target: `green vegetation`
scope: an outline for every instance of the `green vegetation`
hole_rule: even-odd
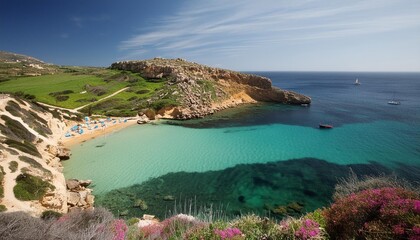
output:
[[[3,142],[6,144],[10,147],[21,151],[41,158],[41,154],[38,151],[36,147],[32,143],[24,141],[23,142],[10,139],[7,139]]]
[[[83,235],[93,239],[208,239],[212,240],[227,239],[245,240],[270,239],[294,239],[298,240],[323,239],[420,239],[420,192],[401,188],[386,187],[395,185],[406,186],[389,178],[365,178],[352,183],[356,185],[350,185],[348,180],[337,185],[340,197],[328,207],[297,217],[287,217],[279,221],[271,218],[258,216],[253,214],[244,214],[233,219],[228,219],[222,214],[217,213],[210,208],[202,211],[194,216],[175,213],[170,217],[146,226],[138,226],[138,218],[129,218],[128,220],[116,219],[107,210],[99,208],[92,210],[71,212],[61,217],[59,213],[51,211],[44,211],[41,219],[32,217],[22,212],[0,214],[0,239],[49,239],[53,236],[59,236],[66,239],[84,239]],[[194,206],[184,206],[184,212],[188,213]],[[383,187],[370,189],[379,181]],[[353,189],[366,189],[358,192]],[[9,223],[13,221],[13,228]]]
[[[19,156],[19,160],[20,160],[27,163],[31,166],[35,168],[40,170],[46,174],[51,175],[51,172],[43,167],[39,162],[31,158],[24,156]]]
[[[50,219],[56,219],[60,218],[63,214],[52,210],[45,210],[47,211],[43,211],[41,215],[41,219],[47,220]]]
[[[34,135],[25,128],[20,122],[16,121],[5,115],[0,116],[5,122],[5,126],[9,129],[4,129],[4,127],[0,125],[0,129],[3,134],[7,137],[11,138],[15,140],[22,140],[30,142],[32,142],[35,140],[36,136]]]
[[[26,201],[31,200],[38,200],[42,198],[49,189],[54,190],[55,188],[54,186],[38,177],[27,174],[20,174],[16,179],[16,184],[13,190],[14,192],[15,197],[20,200]]]
[[[16,172],[16,171],[18,168],[18,162],[14,161],[11,161],[9,164],[9,169],[10,169],[12,173]]]
[[[211,93],[211,97],[214,101],[217,98],[216,93],[216,91],[214,85],[211,81],[205,80],[198,80],[197,83],[202,86],[202,87],[205,92],[209,92]]]
[[[0,198],[3,198],[4,196],[3,181],[5,173],[3,168],[4,167],[0,166]]]
[[[49,129],[47,121],[34,112],[30,110],[29,111],[20,107],[15,101],[8,101],[7,106],[4,108],[13,115],[17,117],[19,117],[30,127],[40,134],[46,137],[47,137],[47,134],[52,134],[52,131]]]
[[[139,109],[151,107],[158,110],[163,106],[170,106],[179,105],[175,98],[169,98],[172,89],[166,85],[167,79],[144,79],[139,74],[130,72],[100,68],[74,67],[60,67],[54,74],[31,77],[14,77],[7,81],[0,81],[0,88],[5,92],[13,93],[19,97],[37,101],[56,106],[73,109],[99,100],[123,88],[128,87],[128,89],[108,99],[84,108],[82,112],[86,114],[97,114],[117,116],[132,116],[136,115]],[[8,106],[14,114],[18,114],[15,106]],[[154,106],[148,106],[155,101]]]
[[[84,105],[76,101],[78,100],[86,98],[91,98],[97,96],[94,92],[89,92],[87,88],[97,87],[105,84],[103,80],[99,77],[94,75],[83,75],[79,72],[76,73],[60,73],[52,75],[48,75],[32,77],[24,77],[0,83],[0,86],[3,91],[12,92],[23,92],[26,94],[30,94],[35,96],[37,101],[68,108],[73,108]],[[106,85],[104,96],[108,95],[124,87],[125,83],[115,82],[111,82]],[[56,97],[60,96],[67,96],[68,100],[59,102]],[[108,70],[111,75],[113,71]],[[60,91],[63,94],[57,95]],[[85,91],[87,93],[80,93]]]
[[[1,204],[0,205],[0,212],[3,212],[7,210],[6,206],[5,206]]]

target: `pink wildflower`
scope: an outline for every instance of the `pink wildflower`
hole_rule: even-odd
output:
[[[231,239],[235,237],[235,236],[239,236],[243,234],[242,233],[238,228],[228,228],[224,230],[221,230],[217,229],[213,232],[215,232],[215,234],[219,235],[222,240],[227,239]]]
[[[419,214],[420,214],[420,200],[414,200],[414,211]]]
[[[310,239],[319,235],[320,233],[319,224],[316,222],[310,219],[305,219],[303,222],[302,226],[295,232],[295,236],[303,240],[305,240]]]
[[[393,232],[397,235],[404,235],[405,231],[403,227],[399,224],[400,225],[397,225],[393,226]]]
[[[125,224],[124,220],[120,219],[119,219],[115,221],[113,225],[114,225],[114,229],[115,233],[114,240],[124,240],[125,238],[126,233],[128,229],[127,225]]]

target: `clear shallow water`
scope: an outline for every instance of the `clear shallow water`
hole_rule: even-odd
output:
[[[99,195],[99,203],[115,199],[115,195],[104,193],[119,188],[119,199],[124,191],[128,197],[124,201],[117,199],[111,209],[122,210],[129,207],[135,197],[149,198],[155,203],[154,210],[168,208],[168,203],[156,201],[156,195],[162,194],[181,195],[185,198],[193,198],[198,195],[201,203],[218,202],[231,205],[234,211],[257,211],[271,206],[286,205],[294,199],[304,204],[307,211],[328,202],[336,178],[344,175],[349,166],[355,166],[365,174],[380,169],[384,171],[396,171],[401,175],[413,181],[420,181],[420,74],[350,73],[311,73],[263,72],[258,74],[271,78],[274,85],[312,96],[313,102],[309,108],[283,105],[262,105],[248,106],[222,112],[202,120],[162,123],[155,125],[133,126],[116,133],[89,141],[72,148],[72,160],[64,162],[64,174],[68,178],[93,179],[95,193]],[[316,128],[320,122],[335,124],[334,130],[321,130]],[[386,102],[397,97],[402,103],[398,106],[391,106]],[[156,187],[157,183],[148,179],[159,176],[163,183]],[[223,183],[209,180],[199,185],[202,179],[219,179],[223,177]],[[359,86],[352,85],[356,76],[363,83]],[[335,170],[327,173],[317,165]],[[122,188],[141,183],[139,188]],[[299,182],[294,188],[284,188],[285,183],[292,186]],[[322,189],[326,190],[320,195],[312,194]],[[242,195],[247,201],[240,201],[236,199]],[[192,175],[185,172],[201,172]],[[277,162],[272,167],[268,162]],[[177,175],[164,175],[173,172]],[[331,177],[324,179],[323,174]],[[309,182],[318,183],[313,186]],[[296,173],[289,176],[289,172]]]

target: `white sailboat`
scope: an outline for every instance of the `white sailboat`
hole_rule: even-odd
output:
[[[360,85],[362,83],[360,83],[358,78],[356,78],[354,85]]]

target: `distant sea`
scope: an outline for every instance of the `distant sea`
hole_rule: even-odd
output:
[[[420,73],[365,73],[343,72],[252,72],[271,79],[274,86],[308,95],[313,99],[310,107],[275,104],[256,104],[223,111],[203,119],[186,121],[162,121],[155,125],[132,126],[118,132],[86,142],[72,148],[73,155],[69,161],[64,162],[64,173],[67,178],[92,179],[94,192],[97,197],[96,203],[109,208],[116,214],[128,210],[129,216],[139,216],[144,213],[155,214],[162,217],[184,204],[207,210],[212,206],[222,208],[226,214],[231,215],[252,212],[264,215],[275,215],[276,209],[286,206],[290,215],[312,210],[330,204],[335,183],[341,178],[348,176],[350,169],[359,175],[395,174],[412,182],[420,182]],[[149,208],[144,211],[132,206],[136,199],[145,199]],[[335,129],[323,130],[318,128],[319,123],[333,124]],[[402,105],[390,105],[386,103],[393,99],[400,101]],[[353,85],[357,77],[362,85]]]

